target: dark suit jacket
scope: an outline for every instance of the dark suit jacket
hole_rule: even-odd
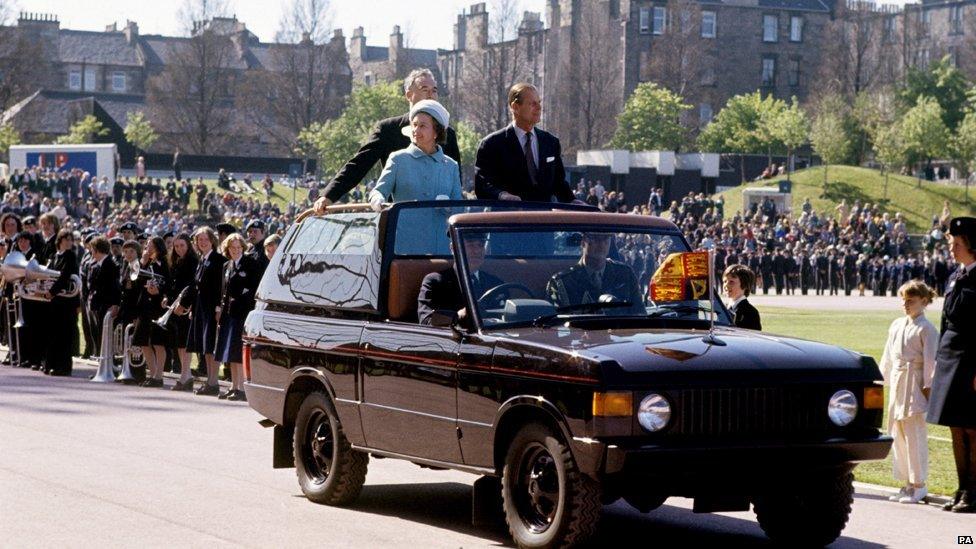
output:
[[[324,195],[332,202],[336,202],[360,182],[377,162],[383,167],[391,153],[405,148],[410,144],[410,139],[402,134],[401,129],[409,124],[408,114],[381,120],[372,133],[353,158],[344,165],[325,189]],[[456,134],[453,128],[447,127],[446,141],[442,146],[444,154],[453,159],[460,165],[461,161]]]
[[[201,258],[197,265],[193,280],[194,284],[190,291],[183,298],[181,305],[188,308],[193,306],[198,294],[204,307],[212,314],[219,303],[221,295],[223,272],[226,258],[214,250],[210,254],[205,261]]]
[[[51,259],[49,263],[49,267],[60,272],[60,276],[55,280],[50,289],[50,293],[54,296],[53,301],[59,303],[69,304],[73,306],[77,306],[79,302],[78,296],[68,298],[58,297],[58,294],[68,289],[71,283],[70,277],[78,273],[78,263],[74,251],[70,249],[60,253],[56,253]]]
[[[961,268],[952,277],[949,290],[945,295],[941,325],[940,338],[926,419],[930,423],[957,427],[976,428],[976,391],[973,387],[973,380],[976,375],[976,310],[976,271],[961,275]]]
[[[104,310],[114,305],[119,305],[121,300],[121,292],[119,268],[111,256],[106,256],[101,263],[92,262],[90,268],[88,297],[91,311],[101,311],[104,316]]]
[[[538,128],[534,128],[538,143],[537,185],[531,183],[523,149],[519,142],[514,126],[510,125],[485,137],[480,143],[475,164],[475,185],[477,197],[481,199],[497,199],[500,192],[504,191],[519,196],[522,200],[548,202],[555,196],[558,201],[566,203],[573,201],[575,197],[565,179],[565,171],[561,157],[561,147],[558,138]]]
[[[466,306],[457,275],[454,269],[450,268],[443,271],[428,274],[423,280],[418,297],[418,320],[420,324],[428,326],[431,322],[431,316],[436,312],[450,316],[457,316],[457,311]],[[479,271],[477,283],[473,287],[475,301],[490,289],[503,283],[500,279],[483,271]]]
[[[228,259],[225,264],[223,273],[222,298],[223,305],[222,314],[243,320],[255,305],[255,295],[261,276],[261,267],[253,257],[246,254],[241,257],[236,269],[233,261]]]
[[[747,299],[743,299],[734,307],[729,309],[733,316],[733,323],[736,327],[754,330],[761,331],[761,322],[759,312]]]

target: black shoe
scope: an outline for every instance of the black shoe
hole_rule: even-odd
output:
[[[220,392],[218,396],[218,399],[223,400],[229,398],[230,395],[234,393],[234,391],[232,390],[228,390],[226,391]]]
[[[951,512],[958,513],[976,513],[976,494],[971,491],[963,490],[959,501],[951,508]]]
[[[153,379],[151,378],[142,383],[142,387],[153,388],[160,388],[164,386],[164,383],[162,379]]]
[[[247,400],[245,392],[241,390],[235,390],[237,391],[232,391],[230,395],[228,395],[227,400],[230,401],[241,401],[246,402]]]
[[[35,371],[42,370],[42,366],[38,364],[34,364],[30,365],[26,365],[22,367],[29,367],[30,369]]]
[[[964,490],[957,490],[954,495],[952,500],[942,506],[944,511],[952,511],[953,507],[959,503],[962,497]]]
[[[195,395],[206,396],[212,396],[217,395],[220,391],[218,386],[214,385],[207,385],[205,384],[195,391]]]
[[[185,384],[181,382],[177,381],[177,383],[172,387],[171,391],[192,392],[193,388],[194,383],[192,379],[190,379]]]

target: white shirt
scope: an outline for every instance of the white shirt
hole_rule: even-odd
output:
[[[742,301],[746,299],[746,298],[745,294],[741,295],[741,296],[729,303],[728,307],[729,309],[733,309]]]
[[[540,166],[539,161],[538,135],[533,126],[531,131],[533,135],[531,144],[532,152],[537,170]],[[520,149],[524,151],[527,132],[513,124],[513,128],[514,128],[519,141]]]

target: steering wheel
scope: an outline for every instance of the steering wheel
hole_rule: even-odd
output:
[[[486,291],[477,301],[478,306],[480,307],[485,303],[489,302],[504,290],[516,289],[521,291],[531,298],[536,298],[530,289],[523,285],[518,283],[503,283],[492,288]]]

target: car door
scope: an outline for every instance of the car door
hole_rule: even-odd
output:
[[[457,429],[457,367],[459,343],[450,329],[393,322],[368,324],[364,332],[361,349],[363,380],[363,397],[361,411],[367,446],[376,449],[434,460],[458,463],[462,462]]]

